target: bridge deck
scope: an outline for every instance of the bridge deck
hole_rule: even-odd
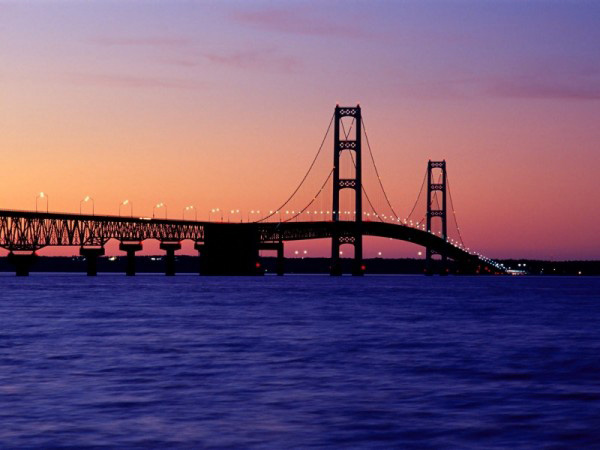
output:
[[[357,234],[357,226],[363,236],[374,236],[406,241],[429,248],[454,260],[497,268],[493,263],[481,260],[476,256],[429,232],[399,224],[379,222],[364,222],[360,223],[340,221],[253,223],[228,223],[137,217],[6,210],[0,210],[0,246],[11,251],[34,251],[47,246],[104,246],[109,240],[114,239],[124,242],[139,242],[149,239],[155,239],[164,242],[180,242],[188,239],[200,244],[204,243],[207,230],[214,235],[230,234],[238,232],[246,237],[253,236],[258,245],[288,241],[331,238],[334,233],[340,236],[346,236],[350,239]]]

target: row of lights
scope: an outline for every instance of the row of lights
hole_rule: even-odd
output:
[[[36,197],[35,202],[35,209],[38,213],[38,205],[40,200],[45,200],[46,204],[46,212],[50,211],[49,210],[49,199],[48,195],[44,192],[40,192]],[[81,200],[79,205],[79,209],[80,215],[82,212],[82,207],[84,203],[91,202],[92,206],[92,214],[96,213],[95,212],[95,208],[94,199],[88,195]]]
[[[235,215],[239,215],[240,222],[244,221],[243,220],[243,212],[239,209],[233,209],[226,211],[219,208],[214,208],[209,210],[209,223],[214,215],[216,215],[218,221],[224,222],[224,213],[227,212],[228,214],[227,218],[228,222],[232,220]],[[249,222],[254,219],[260,218],[261,210],[251,210],[247,212],[247,221]]]
[[[370,217],[381,218],[386,221],[393,223],[399,223],[414,228],[419,229],[438,236],[442,237],[441,231],[436,232],[431,230],[426,230],[426,226],[424,223],[407,219],[396,218],[383,214],[379,215],[376,213],[363,212],[363,214],[368,220]],[[285,216],[292,215],[292,218],[300,216],[303,213],[312,217],[325,214],[332,214],[336,211],[323,210],[303,211],[285,210]],[[470,247],[465,247],[462,243],[455,239],[446,237],[446,240],[453,246],[471,254]],[[504,270],[506,269],[503,265],[492,260],[476,252],[474,254],[487,263],[492,265],[498,269]],[[283,211],[277,210],[269,210],[269,216],[278,215],[281,222]],[[346,211],[339,210],[338,215],[352,215],[356,216],[356,211],[344,210]],[[251,214],[260,213],[260,211],[250,210]],[[220,210],[218,208],[210,211],[215,212]],[[249,214],[248,222],[251,220]],[[235,210],[237,214],[240,210]],[[382,252],[378,252],[379,257]],[[232,215],[235,211],[231,210]],[[418,252],[419,256],[423,253]]]
[[[374,217],[383,217],[384,220],[400,223],[410,227],[425,230],[425,225],[418,221],[414,222],[411,220],[389,217],[383,214],[380,216],[376,213],[362,212],[367,218]],[[93,198],[88,195],[80,201],[79,210],[81,215],[84,203],[91,203],[92,207],[92,215],[95,215],[95,203]],[[506,270],[505,266],[490,259],[476,252],[474,254],[487,263],[492,265],[498,269]],[[46,200],[46,212],[48,212],[49,206],[48,194],[41,192],[36,196],[36,213],[38,210],[38,204],[39,200]],[[168,216],[168,209],[165,203],[161,202],[153,206],[152,214],[152,218],[155,218],[155,213],[157,209],[164,208],[165,212],[165,220]],[[182,219],[185,219],[186,212],[194,211],[194,220],[197,220],[197,209],[192,205],[188,205],[182,209]],[[119,215],[120,217],[122,207],[129,206],[131,216],[133,216],[133,203],[128,200],[125,200],[119,204]],[[455,247],[470,252],[470,248],[465,248],[462,243],[450,238],[448,242]],[[214,208],[209,211],[209,222],[213,214],[220,214],[221,223],[223,220],[223,211],[219,208]],[[285,215],[299,216],[303,212],[310,216],[311,211],[295,211],[286,210]],[[239,209],[232,209],[229,211],[228,222],[234,214],[240,214],[240,223],[243,219]],[[322,211],[312,210],[312,216],[335,213],[333,211]],[[249,223],[251,219],[251,215],[258,215],[260,218],[260,210],[249,210],[247,219]],[[356,215],[356,211],[343,211],[339,210],[337,215]],[[281,221],[282,211],[276,210],[270,210],[269,215],[278,215]],[[428,230],[426,231],[432,234],[436,234],[434,231]],[[441,237],[441,231],[436,233]],[[381,251],[377,254],[381,257]]]
[[[305,250],[299,251],[300,250],[295,250],[294,253],[295,256],[303,255],[303,257],[307,255],[309,251]],[[380,251],[378,251],[377,254],[378,257],[380,257],[384,254]],[[343,251],[339,251],[339,255],[343,255]],[[421,253],[423,252],[418,252],[419,255],[423,254]]]
[[[369,218],[372,216],[378,218],[382,218],[388,222],[404,224],[406,226],[426,231],[431,234],[442,236],[441,231],[436,232],[431,230],[426,230],[426,226],[422,222],[403,219],[397,217],[387,216],[384,214],[379,215],[376,213],[363,212],[363,215]],[[506,267],[502,264],[492,260],[476,252],[471,253],[470,248],[465,246],[458,241],[451,238],[446,237],[446,240],[453,246],[469,253],[477,256],[482,260],[501,270],[506,270]],[[346,215],[352,214],[356,215],[356,211],[343,211],[339,210],[337,214]],[[312,212],[313,216],[320,214],[330,214],[330,211],[315,211]],[[270,215],[280,213],[280,211],[270,211]],[[307,215],[311,214],[311,211],[306,211]],[[419,257],[423,252],[418,252]],[[295,211],[291,211],[292,215],[294,215]],[[298,215],[302,213],[304,211],[299,211]],[[290,212],[286,211],[286,216]],[[456,229],[460,232],[460,228]]]
[[[92,215],[95,215],[95,200],[90,196],[88,195],[79,201],[79,213],[82,214],[84,204],[89,203],[91,204],[92,211]],[[40,200],[45,201],[46,205],[46,212],[49,212],[49,196],[44,192],[40,192],[35,199],[35,209],[38,213]],[[118,211],[118,215],[121,216],[123,208],[127,209],[128,206],[130,216],[133,217],[133,203],[127,199],[119,204]],[[155,218],[156,210],[162,208],[165,210],[165,220],[168,216],[167,204],[160,202],[153,206],[152,214],[152,218]],[[182,219],[185,219],[186,212],[194,212],[194,219],[197,220],[197,211],[194,205],[188,205],[183,208],[182,213]]]
[[[48,195],[44,192],[40,192],[36,197],[35,202],[35,209],[38,213],[38,204],[40,200],[45,200],[46,204],[46,212],[50,211],[49,210],[49,199]],[[79,205],[79,209],[80,215],[82,212],[82,207],[84,203],[91,202],[92,206],[92,214],[94,214],[95,206],[93,198],[88,195],[81,200]]]
[[[286,210],[285,215],[297,216],[304,212],[308,215],[314,216],[333,213],[335,211],[304,211]],[[133,216],[133,203],[128,200],[125,200],[119,204],[119,217],[124,206],[129,206],[130,216]],[[153,212],[152,217],[155,218],[156,209],[165,208],[165,218],[169,217],[166,203],[161,202],[153,206]],[[82,206],[84,203],[91,202],[93,215],[95,207],[94,199],[88,195],[80,201],[80,214],[82,211]],[[48,195],[41,191],[36,198],[36,213],[38,210],[38,202],[41,198],[46,200],[46,210],[48,213]],[[185,219],[185,213],[192,210],[197,221],[197,210],[192,204],[183,208],[182,213],[182,218]],[[223,221],[223,211],[219,208],[214,208],[209,211],[209,220],[210,222],[213,214],[220,213],[220,220]],[[425,229],[425,225],[420,224],[418,221],[414,225],[412,220],[408,221],[404,218],[404,224],[409,225],[413,227]],[[249,223],[255,214],[260,217],[260,210],[249,210],[247,219]],[[239,209],[231,209],[229,219],[235,214],[239,214],[242,222],[242,214]],[[339,210],[338,215],[356,215],[356,211],[343,211]],[[270,210],[268,215],[279,215],[280,219],[283,211],[275,210]],[[376,213],[362,212],[367,218],[374,217],[381,217]],[[391,218],[392,222],[403,222],[400,218],[395,219]],[[380,215],[385,219],[390,220],[387,215]]]

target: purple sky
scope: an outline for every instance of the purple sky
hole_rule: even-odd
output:
[[[5,166],[14,168],[3,176],[0,204],[2,208],[30,209],[36,193],[44,189],[52,199],[52,210],[75,210],[83,195],[93,194],[100,212],[111,213],[124,198],[130,198],[145,215],[157,201],[165,201],[173,212],[192,202],[204,216],[213,207],[269,210],[291,193],[310,162],[335,105],[361,103],[382,176],[397,211],[407,215],[417,194],[427,159],[447,159],[463,234],[471,246],[492,257],[597,258],[600,253],[597,169],[600,159],[600,1],[316,1],[312,2],[91,1],[0,1],[0,140]],[[391,254],[407,254],[400,247]],[[375,243],[366,253],[378,251]]]

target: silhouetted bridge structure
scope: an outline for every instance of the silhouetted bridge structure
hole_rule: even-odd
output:
[[[260,263],[260,250],[275,250],[277,254],[277,274],[284,274],[284,243],[290,241],[331,238],[332,246],[330,271],[332,275],[341,275],[340,246],[346,244],[354,245],[353,275],[362,275],[366,270],[362,260],[362,236],[374,236],[411,242],[426,248],[427,273],[448,274],[447,258],[458,263],[460,273],[499,273],[505,271],[501,265],[471,252],[448,239],[446,223],[446,161],[429,161],[427,176],[427,226],[410,226],[399,219],[393,222],[364,220],[362,201],[363,194],[361,152],[361,112],[359,106],[343,108],[339,106],[335,108],[334,166],[326,181],[332,178],[333,198],[330,220],[309,221],[291,220],[268,222],[274,213],[258,221],[245,223],[232,223],[167,219],[6,210],[0,210],[0,246],[9,251],[8,259],[14,263],[17,275],[27,275],[35,258],[35,252],[45,247],[62,246],[77,246],[88,263],[88,275],[96,275],[97,258],[105,254],[105,245],[112,239],[119,241],[119,249],[127,253],[127,275],[135,275],[135,253],[143,249],[143,241],[153,239],[160,242],[160,248],[165,251],[165,274],[175,275],[175,252],[180,249],[182,241],[191,240],[200,256],[200,273],[208,275],[256,275],[264,273]],[[354,190],[354,220],[342,220],[340,208],[340,192],[344,189]],[[340,178],[340,154],[345,151],[353,152],[353,177]],[[348,132],[343,128],[342,117],[351,116],[356,126],[355,139],[348,139]],[[431,221],[439,217],[442,227],[438,234],[432,232]],[[442,202],[436,206],[432,196],[438,190],[442,195]],[[436,181],[431,178],[434,169],[441,169],[441,179]],[[435,260],[433,255],[439,255],[441,259]]]

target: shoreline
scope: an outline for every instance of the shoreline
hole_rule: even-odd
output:
[[[522,275],[534,275],[579,276],[600,275],[600,261],[554,261],[519,259],[505,259],[500,261],[512,270],[523,272]],[[366,274],[399,275],[423,274],[425,267],[425,260],[409,258],[372,258],[363,260],[367,269]],[[38,272],[85,273],[87,265],[84,257],[78,256],[38,256],[31,270],[32,273]],[[329,274],[329,258],[307,258],[286,258],[285,263],[285,274]],[[164,273],[165,266],[164,255],[136,256],[137,273]],[[125,271],[126,261],[126,256],[98,257],[98,273],[121,273]],[[181,255],[176,255],[176,272],[181,274],[188,273],[193,274],[199,272],[199,258],[195,256]],[[260,261],[267,274],[275,273],[276,268],[276,257],[262,257]],[[7,258],[0,258],[0,272],[14,272],[14,266],[10,264]],[[344,272],[350,272],[353,259],[345,258],[341,260]]]

